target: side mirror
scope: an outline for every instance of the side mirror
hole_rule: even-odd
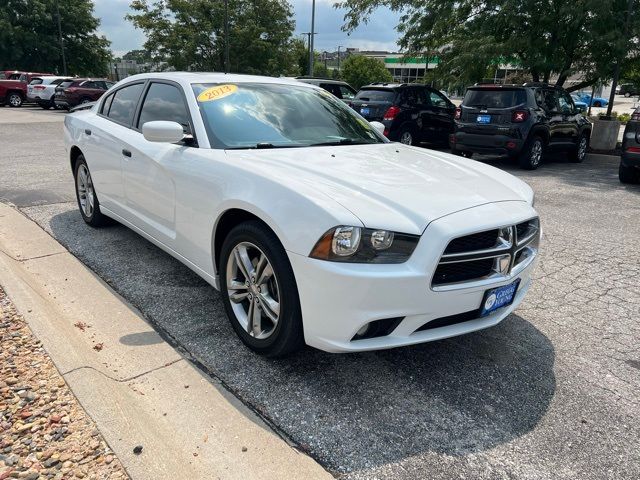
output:
[[[170,121],[151,121],[143,124],[142,128],[142,132],[145,139],[150,142],[163,143],[176,143],[184,139],[184,135],[183,128],[179,123]]]
[[[370,124],[376,131],[382,135],[384,135],[385,127],[386,126],[382,123],[377,121],[374,121],[370,122]]]

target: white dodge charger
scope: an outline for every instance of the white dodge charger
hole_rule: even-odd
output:
[[[496,325],[520,303],[529,288],[541,232],[532,189],[522,181],[498,169],[465,158],[390,142],[380,132],[381,124],[371,124],[323,89],[291,80],[253,76],[176,72],[136,75],[117,83],[91,109],[68,114],[63,127],[80,213],[87,224],[98,228],[112,219],[126,225],[182,262],[220,291],[232,326],[246,346],[263,355],[280,356],[307,344],[331,352],[361,351],[394,347],[446,338]]]

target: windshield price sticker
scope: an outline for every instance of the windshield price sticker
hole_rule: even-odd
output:
[[[226,85],[220,85],[206,89],[199,94],[197,98],[198,102],[205,102],[218,100],[225,97],[230,95],[236,92],[238,88],[236,85],[224,84]]]

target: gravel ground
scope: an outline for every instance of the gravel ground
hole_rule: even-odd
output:
[[[58,372],[39,341],[33,334],[0,287],[0,480],[8,478],[41,479],[122,479],[129,478],[120,463],[103,439],[92,420],[87,416]]]

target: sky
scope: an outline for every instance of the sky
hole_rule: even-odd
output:
[[[361,26],[349,35],[340,30],[343,23],[344,11],[333,9],[334,0],[316,0],[315,29],[316,33],[314,47],[315,51],[335,51],[340,44],[343,48],[354,47],[363,50],[380,50],[397,51],[398,47],[396,43],[398,35],[395,29],[400,15],[383,8],[376,10],[367,24]],[[121,56],[128,51],[141,48],[145,40],[144,34],[140,30],[136,30],[124,17],[129,11],[130,0],[95,0],[95,15],[102,21],[98,31],[103,34],[112,42],[111,47],[116,56]],[[296,24],[295,34],[310,31],[312,0],[289,0],[293,7]]]

